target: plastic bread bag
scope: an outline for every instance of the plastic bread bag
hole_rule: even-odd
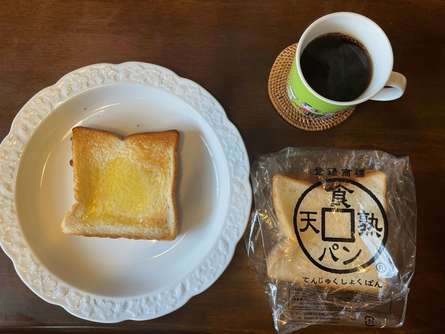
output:
[[[262,156],[252,165],[252,179],[255,205],[246,242],[248,255],[262,282],[271,305],[275,328],[280,333],[288,333],[314,324],[349,325],[383,327],[397,327],[403,325],[410,282],[414,273],[416,240],[416,204],[414,180],[407,157],[398,158],[381,151],[343,150],[312,148],[287,148],[275,153]]]

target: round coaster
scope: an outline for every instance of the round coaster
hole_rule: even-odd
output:
[[[270,99],[276,110],[282,118],[295,127],[308,131],[322,131],[333,127],[339,124],[348,118],[354,110],[354,106],[343,111],[318,117],[310,114],[302,108],[296,107],[290,102],[287,92],[287,81],[292,62],[294,59],[297,43],[289,46],[280,53],[273,64],[269,77],[268,84],[268,90]]]

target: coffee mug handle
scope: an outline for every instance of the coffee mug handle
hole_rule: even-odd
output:
[[[407,82],[406,78],[403,74],[393,71],[391,74],[389,79],[385,85],[385,87],[381,89],[378,93],[369,99],[379,101],[387,101],[394,100],[400,98],[403,94],[405,90]]]

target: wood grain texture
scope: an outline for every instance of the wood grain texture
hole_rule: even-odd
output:
[[[17,111],[37,91],[53,83],[65,73],[88,64],[104,62],[119,63],[130,59],[159,64],[203,85],[222,103],[229,117],[238,127],[244,139],[251,159],[263,153],[274,151],[286,146],[319,146],[343,148],[375,148],[399,155],[409,155],[416,179],[418,208],[418,247],[416,271],[409,300],[404,328],[383,330],[334,327],[314,327],[306,329],[300,333],[445,333],[445,324],[442,318],[445,313],[445,223],[442,199],[445,188],[445,111],[444,102],[445,76],[445,2],[440,0],[312,1],[161,1],[3,1],[0,5],[0,137],[5,136]],[[408,88],[402,100],[390,102],[369,102],[359,107],[349,120],[334,129],[320,133],[308,133],[291,127],[276,114],[267,96],[267,78],[275,57],[282,49],[296,41],[307,25],[321,15],[340,10],[348,10],[365,14],[380,24],[391,40],[395,55],[395,69],[408,76]],[[16,275],[10,260],[0,253],[0,328],[8,332],[18,327],[74,326],[64,332],[84,332],[98,325],[96,331],[121,333],[124,329],[148,333],[273,333],[271,313],[261,286],[248,266],[244,249],[239,245],[233,261],[219,280],[204,293],[191,299],[183,308],[165,317],[147,322],[126,322],[115,325],[99,325],[72,317],[61,308],[43,302],[25,287]]]

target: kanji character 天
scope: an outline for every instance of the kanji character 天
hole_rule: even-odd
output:
[[[300,229],[301,232],[305,232],[309,227],[312,228],[313,231],[318,234],[319,232],[319,230],[311,223],[316,221],[316,218],[312,218],[311,215],[313,215],[317,214],[317,212],[309,211],[300,211],[300,214],[306,216],[301,218],[301,222],[305,222],[306,224],[306,226]]]

